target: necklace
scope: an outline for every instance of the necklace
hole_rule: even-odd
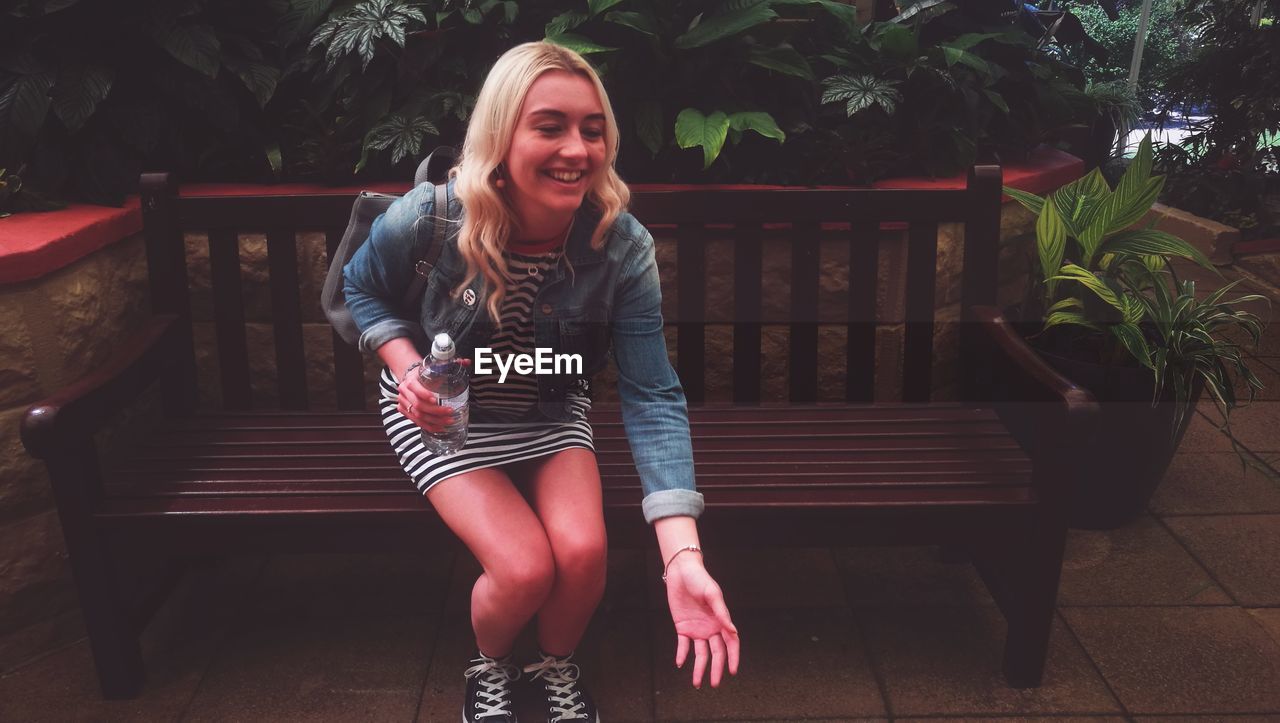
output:
[[[555,262],[564,254],[565,246],[568,237],[571,233],[576,220],[576,216],[571,220],[569,225],[557,244],[550,247],[560,249],[553,255],[550,254],[550,249],[542,253],[550,255],[550,256],[549,260]],[[533,276],[539,273],[537,266],[530,266],[528,269],[528,275]],[[537,246],[546,246],[546,244],[537,244]],[[522,251],[516,250],[517,254]]]

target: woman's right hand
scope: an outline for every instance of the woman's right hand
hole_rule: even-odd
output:
[[[424,386],[418,378],[418,369],[405,374],[398,386],[397,409],[400,413],[415,423],[418,427],[432,433],[441,433],[453,419],[453,409],[439,405],[439,397]],[[470,359],[459,360],[463,366],[470,366]]]

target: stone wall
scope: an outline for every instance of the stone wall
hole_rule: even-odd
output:
[[[0,287],[0,674],[40,653],[80,638],[84,632],[61,530],[44,464],[28,456],[19,439],[20,419],[28,406],[84,375],[116,351],[122,338],[142,325],[149,303],[143,240],[139,234],[102,249],[69,266],[38,279]],[[115,448],[140,426],[130,418],[107,429],[99,439],[100,450]],[[141,408],[143,414],[157,409],[153,394]]]

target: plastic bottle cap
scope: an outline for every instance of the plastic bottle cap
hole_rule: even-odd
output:
[[[454,357],[454,344],[448,333],[439,333],[434,338],[432,349],[432,355],[436,360],[443,361],[448,361]]]

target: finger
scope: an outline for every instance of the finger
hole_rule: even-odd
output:
[[[721,682],[725,663],[726,653],[726,647],[723,639],[721,635],[715,633],[708,641],[710,646],[711,654],[711,674],[710,679],[712,688],[718,688]]]
[[[740,657],[740,639],[737,633],[735,632],[730,635],[724,637],[727,646],[728,658],[728,665],[730,674],[734,675],[738,674]]]
[[[682,635],[677,635],[677,647],[675,664],[677,668],[682,668],[689,651],[689,637]]]
[[[701,688],[702,681],[707,667],[708,659],[708,648],[707,641],[703,639],[695,639],[694,643],[695,655],[695,659],[693,673],[693,684],[695,688]]]
[[[728,631],[736,635],[738,631],[736,627],[733,623],[722,594],[718,593],[710,597],[710,603],[713,611],[722,626]]]

